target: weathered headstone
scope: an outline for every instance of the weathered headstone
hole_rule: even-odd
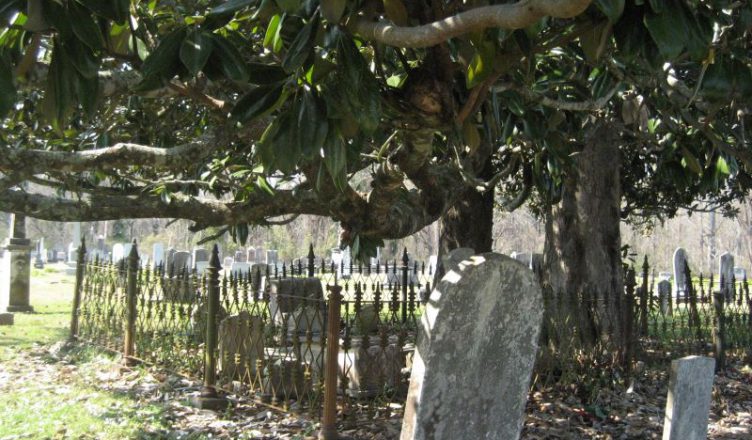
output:
[[[14,325],[14,315],[13,313],[5,312],[0,312],[0,326],[9,326]]]
[[[734,258],[732,254],[726,252],[719,257],[719,271],[720,279],[722,282],[720,290],[724,293],[726,301],[730,301],[732,296],[734,275],[733,273],[734,263]]]
[[[257,247],[256,250],[256,256],[255,263],[262,264],[266,264],[266,249],[263,247]]]
[[[43,255],[43,245],[41,241],[41,240],[37,243],[36,247],[36,251],[34,263],[34,268],[39,269],[43,269],[44,267],[44,263],[42,255]]]
[[[225,318],[220,322],[218,334],[219,356],[219,367],[222,376],[230,380],[241,380],[245,378],[246,373],[251,373],[251,380],[256,372],[256,361],[264,357],[263,332],[263,319],[259,316],[252,316],[246,311],[242,311],[237,315],[232,315]]]
[[[405,365],[405,357],[401,348],[395,343],[389,343],[385,348],[375,343],[368,347],[362,346],[362,341],[356,340],[350,350],[340,352],[338,356],[340,379],[347,376],[347,394],[352,397],[361,398],[374,397],[386,387],[395,389],[402,385],[401,372]]]
[[[707,429],[714,375],[715,362],[713,358],[698,356],[690,356],[672,361],[668,395],[664,423],[663,440],[703,440],[707,438]]]
[[[349,279],[351,276],[352,263],[352,259],[351,250],[349,246],[343,250],[342,255],[342,263],[340,267],[341,269],[340,277],[343,279]]]
[[[77,244],[77,242],[73,242],[69,243],[67,253],[67,263],[74,264],[77,262],[78,256],[78,248],[80,244],[80,240]]]
[[[422,439],[517,439],[521,429],[530,378],[536,355],[543,310],[541,289],[532,272],[522,264],[508,257],[493,252],[474,256],[455,265],[451,253],[444,268],[446,273],[431,295],[421,320],[401,435],[401,440]]]
[[[685,271],[685,265],[688,264],[686,250],[680,247],[675,250],[673,257],[673,269],[674,275],[673,294],[676,299],[684,298],[689,290],[688,287],[688,282]]]
[[[230,269],[231,273],[236,276],[246,276],[249,272],[251,268],[251,264],[246,262],[238,262],[236,261],[231,264]]]
[[[323,299],[323,291],[320,279],[314,277],[310,278],[291,278],[272,281],[270,287],[269,311],[275,322],[281,324],[292,316],[293,321],[287,324],[295,324],[292,327],[288,326],[288,331],[305,334],[310,326],[319,326],[323,329],[323,320],[326,315],[326,305]],[[322,317],[316,322],[316,316]],[[312,311],[306,310],[313,307]]]
[[[6,241],[4,256],[2,260],[3,268],[2,272],[5,276],[0,281],[0,309],[9,312],[30,312],[34,310],[30,303],[31,245],[30,240],[26,238],[25,215],[12,215],[13,226],[11,232],[12,236]]]
[[[672,290],[670,281],[666,280],[661,280],[657,286],[658,290],[659,302],[660,310],[663,315],[672,314],[671,299],[670,295]]]
[[[267,250],[266,253],[266,258],[265,263],[269,265],[276,265],[278,262],[278,252],[279,251],[271,249],[273,250]]]
[[[173,261],[172,261],[175,273],[178,274],[186,270],[191,268],[191,254],[186,251],[176,251],[173,256]]]
[[[257,262],[256,253],[256,249],[255,247],[251,247],[247,249],[247,257],[246,261],[249,263],[253,264]]]
[[[203,274],[208,267],[209,263],[209,253],[206,249],[202,248],[194,248],[192,254],[192,258],[193,266],[199,274]]]
[[[226,268],[230,268],[234,262],[233,258],[231,257],[225,257],[223,260],[222,266]]]
[[[118,263],[125,258],[126,255],[124,251],[124,245],[121,243],[117,243],[113,245],[112,250],[112,262],[114,263]]]
[[[153,263],[155,267],[164,265],[164,260],[165,256],[164,249],[164,245],[161,243],[154,243],[152,247]]]
[[[172,247],[167,249],[165,257],[165,268],[166,272],[170,270],[174,261],[174,256],[177,251],[173,248]]]
[[[243,263],[247,262],[247,253],[240,250],[239,250],[235,252],[234,257],[234,261],[236,262]]]

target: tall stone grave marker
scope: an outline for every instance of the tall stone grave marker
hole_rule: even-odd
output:
[[[165,257],[164,246],[162,243],[153,243],[153,263],[154,267],[164,265],[165,261]]]
[[[541,289],[532,272],[524,265],[506,256],[494,253],[477,255],[455,264],[452,254],[441,263],[446,273],[431,294],[421,321],[401,435],[402,440],[496,439],[513,440],[518,438],[521,430],[530,377],[535,359],[543,309]]]
[[[122,243],[117,243],[113,245],[112,252],[112,262],[117,264],[118,263],[124,259],[125,257],[124,247]]]
[[[734,259],[733,255],[728,252],[725,252],[719,258],[719,276],[723,283],[720,290],[724,293],[726,301],[730,301],[733,289],[733,277]]]
[[[186,270],[191,268],[191,254],[186,251],[176,251],[173,256],[173,266],[176,275]]]
[[[33,311],[30,300],[31,244],[30,240],[26,238],[25,215],[13,215],[12,220],[11,237],[6,241],[4,257],[1,262],[5,266],[2,272],[6,275],[0,282],[0,310],[4,310],[10,313],[15,312],[29,312]]]
[[[663,315],[672,314],[671,299],[670,294],[671,296],[672,287],[670,281],[666,280],[663,280],[658,283],[658,288],[659,302],[660,310]]]
[[[246,261],[249,263],[253,264],[257,263],[256,251],[256,247],[251,247],[247,249],[247,257]]]
[[[170,269],[172,265],[174,260],[174,256],[177,250],[171,247],[166,251],[165,260],[165,270],[167,273]]]
[[[674,275],[673,294],[676,299],[685,297],[688,291],[688,282],[685,271],[685,266],[688,262],[685,248],[678,247],[673,254],[673,269]]]
[[[192,260],[197,273],[201,274],[208,268],[209,262],[209,253],[206,249],[202,248],[194,248],[192,255]]]
[[[278,262],[278,251],[276,250],[271,249],[266,251],[266,259],[265,263],[269,265],[275,266]]]
[[[703,440],[707,438],[707,429],[714,375],[715,362],[713,358],[698,356],[690,356],[672,361],[668,395],[664,423],[663,440]]]

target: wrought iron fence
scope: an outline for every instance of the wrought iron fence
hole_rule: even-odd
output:
[[[186,269],[139,266],[135,242],[131,255],[121,262],[84,261],[85,247],[81,252],[77,276],[83,280],[77,288],[72,329],[78,339],[110,349],[123,351],[129,358],[146,362],[206,381],[209,375],[210,387],[227,389],[282,408],[296,407],[318,413],[323,405],[325,355],[328,340],[325,329],[332,312],[327,312],[327,286],[338,285],[342,302],[337,313],[338,328],[337,387],[339,398],[348,414],[386,408],[389,402],[405,400],[410,358],[422,305],[420,299],[429,291],[433,276],[429,267],[409,262],[406,251],[400,264],[395,262],[372,265],[353,264],[348,267],[325,264],[310,252],[307,264],[255,265],[245,271],[222,270],[217,262],[201,274]],[[211,298],[211,276],[216,277],[217,291],[216,315],[211,320],[207,312]]]

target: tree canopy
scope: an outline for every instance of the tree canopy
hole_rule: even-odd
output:
[[[750,53],[752,8],[748,2],[661,0],[524,0],[517,2],[290,0],[168,1],[8,0],[0,2],[0,109],[5,117],[0,142],[0,208],[44,219],[72,221],[159,217],[191,219],[197,229],[221,225],[242,241],[250,227],[284,222],[299,214],[330,216],[344,226],[343,242],[370,252],[382,239],[404,237],[437,220],[469,190],[500,193],[499,204],[510,210],[533,197],[541,205],[557,202],[563,182],[590,126],[606,120],[618,134],[624,203],[622,215],[671,215],[679,207],[697,208],[696,198],[725,205],[750,188],[749,110],[752,82]]]

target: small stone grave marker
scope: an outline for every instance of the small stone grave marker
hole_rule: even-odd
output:
[[[711,394],[714,376],[715,359],[701,356],[690,356],[672,361],[668,395],[664,423],[663,440],[703,440],[707,438],[707,429],[711,398]]]

